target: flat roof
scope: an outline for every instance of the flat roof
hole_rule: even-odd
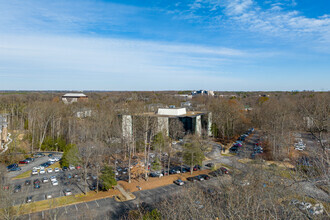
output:
[[[189,111],[187,112],[185,113],[187,114],[179,115],[160,115],[154,112],[147,112],[139,114],[135,114],[138,115],[144,116],[159,117],[168,117],[172,118],[185,117],[192,117],[200,115],[202,115],[206,114],[206,112],[196,111]]]
[[[63,97],[86,97],[88,96],[82,93],[68,93],[62,96]]]

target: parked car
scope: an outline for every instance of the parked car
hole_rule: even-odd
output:
[[[26,187],[28,185],[31,185],[31,180],[26,180],[25,183]]]
[[[40,189],[41,185],[40,187],[40,184],[35,184],[34,187],[36,189]]]
[[[82,168],[80,165],[77,165],[76,168],[78,170]]]
[[[34,185],[39,184],[40,184],[40,180],[39,179],[35,179],[33,182]]]
[[[45,169],[40,169],[39,173],[41,174],[45,174],[46,173]]]
[[[58,168],[54,168],[54,172],[59,172],[61,170]]]
[[[191,182],[196,182],[198,180],[194,177],[188,177],[187,180]]]
[[[57,186],[58,185],[58,181],[56,180],[55,180],[51,182],[53,186]]]
[[[19,164],[28,164],[29,162],[25,160],[21,160],[20,162],[19,160]]]
[[[56,176],[51,176],[50,179],[51,181],[55,181],[56,180]]]
[[[21,185],[16,185],[14,189],[14,193],[17,193],[21,191]]]
[[[214,163],[208,163],[204,166],[211,167],[215,166],[214,165]]]
[[[71,179],[72,177],[71,173],[70,175],[69,173],[67,176],[68,179]]]
[[[211,177],[205,174],[200,174],[202,175],[198,175],[200,176],[205,180],[209,180],[210,178]]]
[[[72,170],[76,169],[75,168],[75,166],[71,165],[69,165],[69,169]]]
[[[34,158],[28,158],[24,159],[27,160],[29,162],[33,162],[34,160]]]
[[[52,168],[48,168],[47,171],[48,173],[52,173],[53,171],[53,169]]]
[[[34,169],[32,171],[32,175],[38,175],[38,170]]]
[[[45,199],[51,199],[52,197],[52,195],[50,194],[46,194],[45,197]]]
[[[223,174],[228,174],[229,173],[227,169],[225,167],[221,167],[220,170],[221,170]]]
[[[174,183],[181,186],[185,184],[184,183],[181,179],[178,179],[174,181]]]
[[[201,166],[199,165],[195,165],[193,169],[195,171],[202,169],[201,168]]]
[[[35,156],[33,157],[37,158],[44,157],[46,155],[42,153],[38,153],[33,155]]]
[[[65,171],[69,170],[68,169],[68,167],[64,166],[63,166],[62,170]]]
[[[195,177],[197,180],[202,181],[205,179],[200,175],[199,175]]]
[[[28,196],[26,200],[26,203],[31,203],[32,201],[32,196]]]
[[[47,177],[43,177],[42,182],[45,183],[49,182],[49,179]]]
[[[64,195],[67,196],[72,195],[72,191],[69,189],[65,189],[64,191]]]
[[[53,154],[48,154],[48,157],[51,158],[53,157]]]
[[[7,170],[9,170],[13,168],[18,167],[18,164],[14,163],[16,164],[12,164],[8,166],[7,165]]]

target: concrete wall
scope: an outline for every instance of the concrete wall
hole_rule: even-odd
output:
[[[208,136],[212,136],[212,128],[211,130],[212,126],[212,114],[210,111],[208,114],[207,128],[207,132]]]
[[[161,132],[165,131],[166,136],[169,136],[169,118],[167,117],[158,117],[157,120],[157,132]]]
[[[195,130],[195,134],[197,135],[201,135],[202,133],[202,129],[201,116],[199,115],[197,116],[196,117]]]
[[[122,115],[122,130],[123,138],[127,141],[132,141],[133,139],[133,129],[132,116],[130,115]]]

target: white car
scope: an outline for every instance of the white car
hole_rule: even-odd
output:
[[[42,180],[43,183],[45,183],[49,182],[48,178],[46,177],[45,176]]]
[[[58,184],[58,182],[59,181],[56,180],[52,181],[52,185],[55,186],[59,185]]]
[[[45,169],[40,169],[39,173],[41,174],[45,174],[46,173]]]
[[[59,172],[61,170],[59,168],[55,168],[54,171],[55,172]]]
[[[76,169],[75,168],[73,165],[69,165],[69,169],[72,170]]]
[[[50,179],[52,181],[56,181],[56,176],[51,176]]]
[[[65,189],[64,192],[65,196],[67,196],[72,195],[72,191],[69,189]]]
[[[53,172],[52,168],[48,168],[47,171],[48,173],[52,173]]]
[[[38,167],[33,167],[32,170],[40,170],[40,166],[36,166]]]
[[[56,162],[60,160],[60,158],[58,157],[54,157],[54,159]]]
[[[32,171],[32,175],[38,175],[38,170],[34,169]]]
[[[45,197],[47,199],[51,199],[52,197],[52,195],[50,194],[46,194]]]
[[[53,162],[57,161],[53,158],[49,158],[49,160],[47,161]]]

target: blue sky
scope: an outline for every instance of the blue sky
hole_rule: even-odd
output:
[[[77,0],[35,1],[0,0],[0,90],[183,90],[188,89],[233,90],[329,90],[330,80],[330,1],[326,0],[184,0],[179,1],[169,0],[137,0],[113,1]]]

